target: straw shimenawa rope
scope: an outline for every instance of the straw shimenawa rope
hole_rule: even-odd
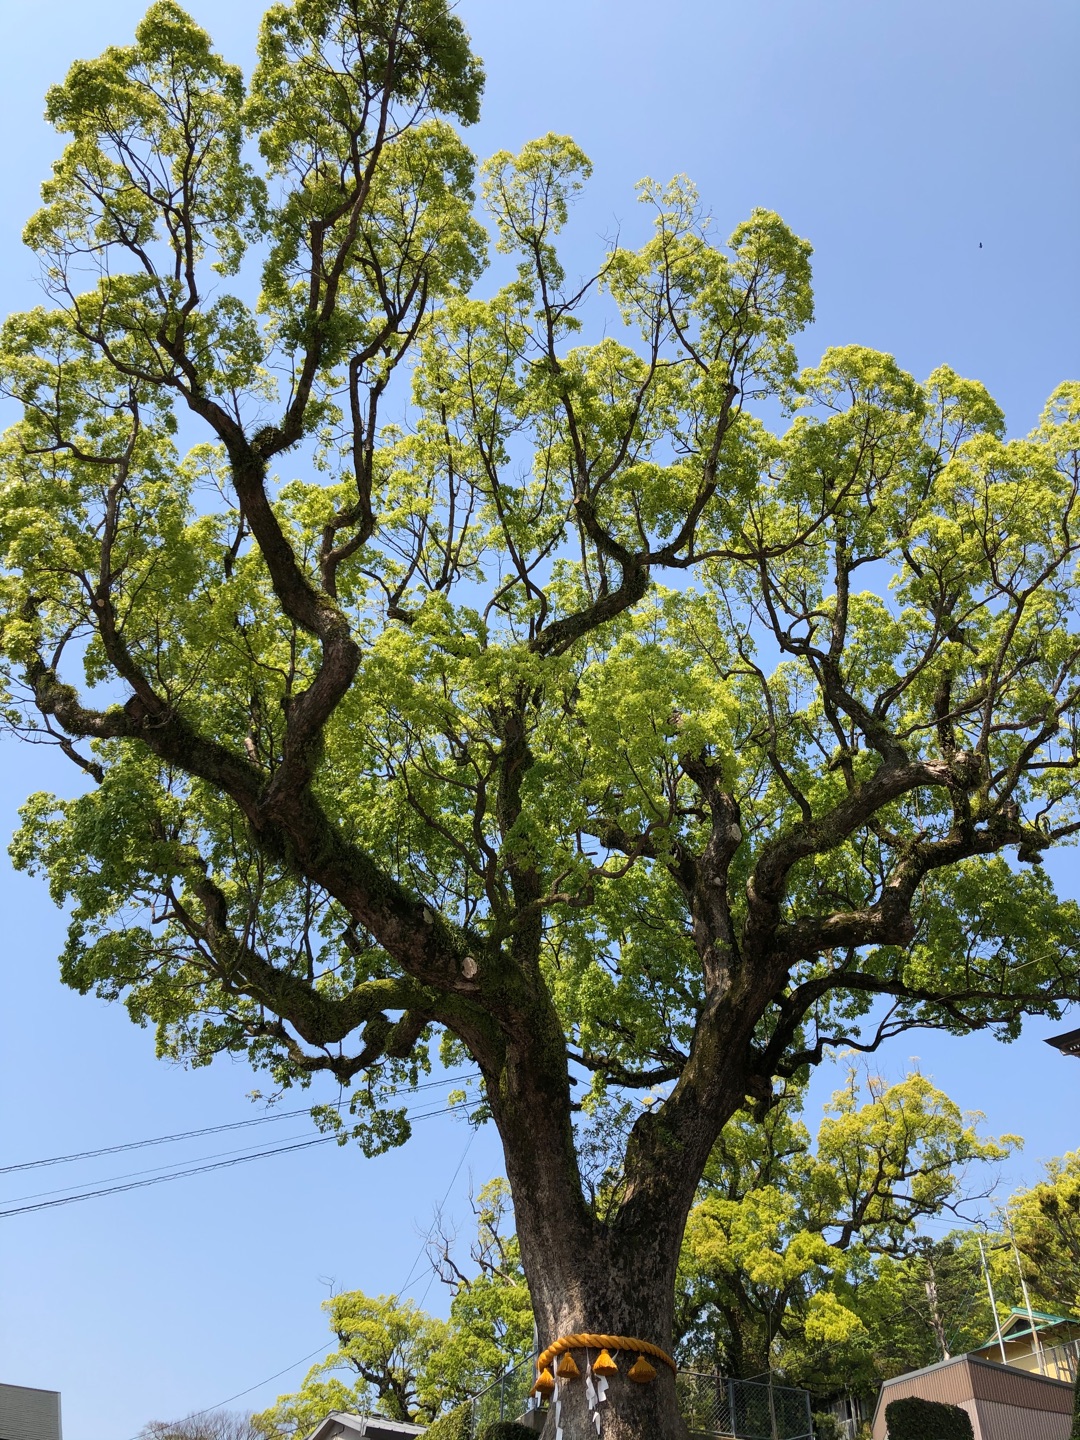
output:
[[[616,1335],[579,1332],[558,1338],[539,1355],[536,1362],[538,1373],[542,1373],[557,1356],[575,1348],[583,1348],[632,1351],[659,1359],[669,1367],[673,1373],[677,1373],[677,1365],[673,1358],[656,1344],[633,1337]]]

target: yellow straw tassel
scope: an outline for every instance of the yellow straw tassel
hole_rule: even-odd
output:
[[[618,1366],[606,1349],[602,1349],[591,1367],[594,1375],[609,1376],[618,1375]]]
[[[555,1381],[549,1368],[544,1368],[541,1372],[534,1385],[531,1394],[549,1395],[555,1390]]]
[[[575,1379],[580,1377],[580,1371],[572,1355],[568,1352],[561,1357],[556,1369],[556,1375],[562,1379]]]
[[[646,1384],[656,1378],[656,1370],[643,1355],[639,1355],[628,1372],[628,1378],[632,1381],[639,1384]]]

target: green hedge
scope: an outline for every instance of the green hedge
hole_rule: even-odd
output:
[[[436,1420],[424,1433],[424,1440],[470,1440],[470,1408],[468,1404],[461,1406]]]
[[[530,1428],[515,1422],[505,1421],[498,1421],[484,1428],[480,1433],[478,1440],[536,1440],[537,1432]]]
[[[973,1430],[969,1414],[961,1407],[911,1397],[890,1402],[886,1407],[888,1440],[973,1440]]]

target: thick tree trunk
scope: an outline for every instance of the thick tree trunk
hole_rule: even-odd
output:
[[[675,1266],[682,1226],[677,1217],[659,1217],[655,1229],[635,1243],[594,1220],[588,1241],[583,1245],[563,1231],[541,1224],[538,1235],[526,1219],[527,1236],[519,1228],[534,1304],[541,1350],[562,1336],[582,1332],[626,1336],[649,1341],[671,1353]],[[638,1354],[625,1349],[613,1355],[620,1373],[609,1378],[601,1399],[589,1382],[591,1366],[600,1352],[595,1346],[571,1351],[581,1376],[558,1380],[543,1434],[549,1440],[591,1440],[684,1440],[688,1434],[678,1412],[674,1374],[661,1360],[653,1359],[657,1378],[643,1385],[627,1378]]]
[[[711,1061],[708,1087],[686,1074],[659,1114],[643,1110],[627,1142],[621,1191],[602,1220],[583,1194],[571,1114],[565,1043],[560,1023],[545,994],[505,1050],[501,1069],[488,1075],[488,1094],[502,1138],[522,1258],[536,1319],[541,1352],[563,1336],[584,1333],[634,1337],[672,1353],[675,1277],[686,1219],[716,1134],[747,1093],[742,1068],[732,1060],[747,1039],[733,1027],[710,1026],[695,1047],[695,1062]],[[686,1440],[672,1369],[656,1358],[656,1377],[644,1385],[627,1379],[637,1355],[626,1348],[614,1356],[619,1369],[599,1398],[585,1381],[598,1351],[581,1348],[572,1352],[581,1375],[559,1381],[543,1435],[549,1440]]]
[[[558,1389],[549,1406],[541,1440],[564,1440],[641,1440],[688,1440],[689,1433],[678,1411],[674,1375],[664,1366],[656,1379],[642,1386],[625,1378],[625,1373],[634,1357],[619,1357],[620,1375],[611,1379],[604,1401],[591,1409],[587,1393],[588,1381],[586,1377],[558,1382]]]
[[[582,1333],[633,1337],[672,1353],[675,1277],[686,1220],[716,1134],[746,1096],[744,1056],[755,1018],[744,1007],[722,1018],[712,1012],[699,1028],[693,1052],[676,1089],[657,1110],[642,1110],[627,1139],[619,1192],[602,1220],[584,1196],[573,1127],[565,1034],[548,991],[539,983],[514,995],[517,1012],[505,1029],[506,1047],[485,1057],[483,1044],[472,1046],[484,1071],[488,1098],[502,1139],[522,1258],[536,1319],[541,1352],[563,1336]],[[637,1355],[627,1346],[614,1356],[619,1369],[598,1396],[587,1381],[598,1349],[582,1347],[572,1351],[580,1375],[559,1380],[543,1435],[549,1440],[686,1440],[672,1369],[657,1357],[655,1378],[642,1385],[627,1378]]]
[[[674,1374],[661,1360],[652,1359],[657,1378],[642,1385],[627,1377],[638,1356],[631,1350],[611,1353],[620,1373],[608,1377],[606,1386],[596,1386],[590,1370],[600,1351],[592,1346],[571,1352],[581,1374],[577,1378],[557,1379],[557,1390],[551,1398],[544,1440],[555,1440],[561,1430],[561,1440],[609,1440],[686,1440],[687,1431],[679,1415]],[[577,1332],[622,1335],[651,1341],[671,1353],[671,1280],[637,1272],[631,1253],[615,1266],[597,1256],[578,1257],[565,1292],[567,1298],[552,1315],[537,1318],[542,1341]]]

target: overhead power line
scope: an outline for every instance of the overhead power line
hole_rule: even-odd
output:
[[[195,1419],[239,1400],[295,1369],[300,1365],[318,1356],[326,1354],[326,1342],[319,1347],[260,1381],[212,1405],[191,1413],[185,1419]],[[463,1166],[476,1134],[476,1129],[472,1129],[443,1197],[440,1208],[445,1204]],[[403,1287],[396,1293],[400,1295],[406,1292],[417,1264],[438,1221],[437,1216],[428,1231]],[[453,1110],[466,1107],[452,1107]],[[138,1436],[130,1440],[139,1440]],[[441,1111],[437,1113],[453,1113]]]
[[[420,1248],[404,1282],[396,1292],[399,1297],[407,1293],[418,1265],[425,1254],[435,1229],[440,1222],[442,1211],[446,1204],[452,1189],[460,1173],[477,1132],[475,1127],[473,1128],[435,1213],[435,1217],[424,1236]],[[428,1292],[426,1288],[419,1304],[422,1306]]]
[[[148,1138],[90,1150],[28,1161],[0,1167],[0,1174],[10,1173],[72,1162],[216,1134],[268,1123],[284,1119],[310,1115],[311,1106],[287,1111],[277,1111],[240,1120],[167,1135]],[[403,1087],[396,1093],[409,1094],[478,1078],[478,1071],[459,1076],[450,1076],[409,1087]],[[346,1101],[328,1102],[331,1108],[342,1108]]]
[[[338,1135],[334,1133],[229,1158],[193,1165],[164,1174],[91,1188],[77,1194],[38,1200],[34,1203],[11,1206],[0,1210],[0,1218],[44,1210],[114,1194],[121,1193],[203,1173],[224,1169],[259,1159],[313,1147],[338,1140]],[[441,1106],[406,1117],[410,1123],[440,1115],[469,1113],[477,1107],[475,1103],[464,1102],[450,1107]]]
[[[246,1396],[295,1369],[301,1364],[318,1356],[325,1356],[328,1343],[324,1341],[321,1345],[303,1357],[253,1385],[213,1405],[191,1413],[183,1418],[187,1420],[192,1420],[210,1413]],[[140,1436],[134,1436],[130,1440],[140,1440]]]
[[[260,1141],[223,1152],[216,1152],[198,1157],[193,1161],[178,1160],[155,1166],[89,1181],[85,1180],[71,1185],[0,1200],[0,1205],[14,1205],[48,1196],[60,1195],[83,1190],[108,1186],[142,1176],[156,1174],[194,1163],[201,1164],[233,1156],[243,1156],[259,1148]],[[278,1142],[279,1147],[290,1145],[294,1142],[310,1138],[310,1130]]]
[[[325,1135],[290,1145],[275,1147],[256,1153],[187,1168],[170,1174],[135,1180],[90,1190],[65,1197],[42,1200],[33,1203],[0,1210],[0,1218],[49,1209],[99,1197],[125,1192],[209,1171],[227,1168],[253,1160],[319,1145],[337,1137],[332,1135]]]

